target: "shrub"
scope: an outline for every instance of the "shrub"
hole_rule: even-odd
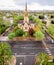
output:
[[[29,28],[28,32],[30,36],[33,36],[34,32],[33,28]]]
[[[10,21],[5,21],[5,24],[3,24],[7,27],[9,27],[11,25]]]
[[[43,63],[42,63],[43,65],[47,65],[49,59],[50,60],[51,59],[48,54],[42,52],[38,54],[39,64],[40,65],[40,64],[43,61]],[[44,61],[43,60],[44,60]]]
[[[0,25],[1,27],[3,23],[3,19],[1,18],[0,18]]]
[[[24,32],[25,33],[22,29],[18,29],[15,31],[15,35],[18,36],[23,36]]]
[[[48,62],[47,65],[54,65],[54,63],[52,62]]]
[[[26,31],[23,35],[23,37],[27,37],[28,33]]]
[[[15,37],[15,33],[10,33],[8,36],[9,39],[13,39]]]
[[[40,15],[39,18],[40,19],[44,19],[44,15]]]
[[[19,16],[19,20],[23,20],[25,18],[23,16]]]
[[[39,20],[41,19],[35,18],[34,21],[35,21],[37,26],[42,27],[43,25],[41,21]]]
[[[3,27],[1,29],[1,35],[5,30],[7,28]]]
[[[14,18],[14,22],[20,21],[19,20],[19,16],[15,15],[14,14],[13,20]]]
[[[6,64],[8,60],[10,62],[11,62],[12,54],[12,53],[11,49],[8,43],[4,42],[0,42],[0,65],[5,65],[3,64],[8,65]]]
[[[6,29],[6,26],[1,26],[0,29],[0,34],[4,33]]]
[[[52,14],[50,18],[54,18],[54,14],[53,16]]]
[[[29,20],[33,20],[33,18],[31,14],[29,17]]]
[[[54,20],[52,20],[51,23],[54,24]]]
[[[46,25],[47,22],[46,21],[42,21],[42,23]]]
[[[35,37],[39,40],[45,39],[44,38],[44,34],[40,31],[36,31],[34,34]]]
[[[16,22],[14,22],[13,25],[15,27],[19,24]]]
[[[54,27],[53,26],[49,26],[48,28],[48,32],[52,35],[54,34]]]

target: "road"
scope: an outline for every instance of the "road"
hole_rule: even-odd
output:
[[[38,53],[42,52],[46,52],[47,54],[47,52],[42,42],[40,41],[38,41],[40,42],[31,40],[29,41],[14,41],[16,42],[12,41],[8,41],[9,45],[10,44],[13,54],[14,55],[15,55],[17,60],[16,65],[20,65],[21,62],[22,64],[23,65],[35,65],[34,62],[35,64],[35,59]],[[44,40],[46,44],[50,51],[51,51],[52,55],[54,55],[54,44],[51,43],[50,38],[48,35],[48,34],[45,33],[46,38],[44,39],[46,40]],[[3,35],[6,36],[10,33],[8,32],[7,32]],[[10,30],[12,30],[12,27],[10,27]]]
[[[13,25],[11,25],[8,30],[9,31],[7,31],[2,35],[4,36],[8,36],[9,33],[11,33],[9,32],[13,30]]]
[[[54,43],[52,43],[51,38],[46,32],[45,34],[46,36],[44,41],[45,41],[47,46],[51,52],[54,57]]]
[[[47,53],[45,49],[43,44],[41,43],[43,42],[31,41],[23,41],[13,42],[14,41],[8,43],[12,46],[11,47],[13,53],[16,57],[17,61],[16,65],[19,65],[21,61],[23,64],[24,65],[35,65],[34,62],[35,64],[35,59],[38,53],[42,52],[46,52]]]

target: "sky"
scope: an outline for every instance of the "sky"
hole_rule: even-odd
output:
[[[25,8],[25,4],[27,1],[28,9],[29,10],[54,10],[54,0],[1,0],[0,3],[0,10],[24,10]]]

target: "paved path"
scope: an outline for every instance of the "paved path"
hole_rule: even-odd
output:
[[[7,36],[1,36],[0,39],[0,41],[8,41],[9,40]]]
[[[12,25],[4,32],[3,36],[8,36],[8,34],[11,33],[9,32],[13,30],[13,25]]]
[[[16,57],[17,61],[16,65],[19,65],[21,63],[24,65],[35,65],[34,62],[35,64],[35,59],[38,53],[42,52],[46,52],[47,53],[43,44],[41,43],[43,42],[30,41],[20,41],[16,42],[10,42],[8,43],[12,46],[11,47],[13,53]]]

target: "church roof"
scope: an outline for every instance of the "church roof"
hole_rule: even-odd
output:
[[[34,24],[35,22],[31,20],[32,21],[29,21],[30,24]]]
[[[23,21],[25,20],[21,20],[17,23],[19,24],[23,24]],[[29,24],[35,24],[35,22],[33,21],[29,21]]]

